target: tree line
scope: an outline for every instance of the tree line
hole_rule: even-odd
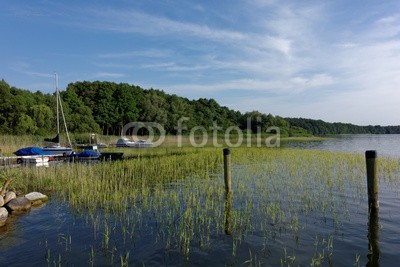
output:
[[[264,131],[272,126],[278,126],[282,136],[300,136],[345,133],[400,133],[400,126],[385,127],[377,126],[370,126],[366,127],[340,123],[327,123],[320,120],[314,120],[299,118],[285,118],[255,111],[242,113],[220,105],[213,99],[201,98],[196,100],[192,100],[172,94],[168,94],[161,90],[151,89],[144,89],[138,86],[120,83],[94,81],[94,82],[83,81],[69,84],[66,89],[60,93],[69,131],[76,133],[96,132],[106,135],[119,135],[124,125],[129,122],[156,122],[162,125],[168,134],[176,134],[178,122],[182,117],[189,117],[184,126],[191,130],[194,126],[202,126],[206,129],[210,129],[214,123],[223,131],[232,126],[237,126],[244,131],[250,127],[253,133],[261,130]],[[56,132],[56,99],[55,94],[45,94],[39,91],[35,92],[11,87],[3,79],[0,83],[0,133],[20,135],[25,134],[31,134],[44,136]]]
[[[360,126],[352,124],[346,123],[340,123],[338,122],[334,123],[330,123],[320,120],[309,119],[301,118],[285,118],[288,123],[293,127],[294,126],[300,127],[310,132],[314,135],[319,136],[335,134],[400,134],[400,126],[382,126],[378,125],[372,126],[373,125],[364,126]]]

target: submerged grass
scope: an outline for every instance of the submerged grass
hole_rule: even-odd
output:
[[[232,150],[233,196],[225,196],[222,172],[222,149],[212,148],[162,148],[146,150],[129,150],[133,159],[116,162],[106,162],[94,165],[80,164],[68,164],[56,167],[13,169],[8,170],[2,175],[15,177],[15,187],[22,191],[42,191],[53,192],[52,197],[69,205],[77,216],[84,217],[93,230],[92,244],[87,244],[87,262],[92,264],[98,262],[98,258],[111,264],[126,265],[130,262],[142,263],[141,254],[136,252],[139,243],[149,239],[167,254],[180,255],[179,260],[187,261],[205,254],[222,254],[219,258],[209,258],[208,263],[259,265],[268,263],[274,265],[309,265],[334,264],[335,260],[334,239],[342,233],[343,224],[349,220],[350,205],[357,205],[361,212],[366,212],[365,158],[361,155],[320,151],[239,147]],[[385,183],[389,183],[397,191],[399,187],[399,159],[381,158],[379,164],[380,176]],[[69,243],[64,246],[70,251],[74,245],[69,236]],[[177,259],[171,256],[169,260],[176,263]],[[343,262],[340,256],[336,261]]]

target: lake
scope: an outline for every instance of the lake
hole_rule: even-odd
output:
[[[134,201],[123,197],[128,204],[119,210],[121,203],[109,210],[103,202],[91,208],[94,199],[80,204],[70,204],[83,188],[78,184],[76,190],[63,196],[63,185],[51,195],[49,202],[23,215],[13,215],[5,227],[0,228],[0,266],[45,266],[49,265],[88,266],[134,265],[153,266],[337,266],[395,266],[399,263],[400,231],[400,178],[399,154],[393,153],[399,145],[400,136],[357,136],[341,136],[337,139],[314,142],[289,143],[287,147],[304,149],[259,149],[233,148],[233,198],[224,197],[221,161],[217,155],[208,162],[218,161],[215,169],[199,163],[193,155],[211,157],[221,150],[209,148],[194,150],[192,154],[179,153],[152,159],[144,157],[143,165],[139,162],[119,162],[107,165],[70,165],[54,168],[21,170],[22,174],[42,181],[52,175],[57,179],[69,178],[72,183],[77,176],[92,178],[90,186],[101,189],[104,185],[95,182],[105,178],[112,168],[117,169],[122,183],[127,179],[140,179],[139,175],[151,164],[150,172],[156,175],[158,167],[176,163],[183,168],[188,157],[191,165],[199,164],[200,172],[190,173],[188,179],[146,185],[136,193]],[[380,206],[379,213],[369,217],[367,204],[364,151],[371,149],[377,150],[379,154],[390,158],[382,159],[380,171]],[[159,171],[175,174],[175,169]],[[71,190],[65,182],[65,191]],[[338,152],[358,152],[353,154]]]
[[[333,139],[327,140],[307,142],[298,142],[296,141],[285,144],[285,147],[298,148],[311,149],[326,150],[331,151],[352,152],[363,153],[367,150],[376,150],[378,153],[378,157],[379,155],[388,156],[393,156],[400,157],[400,134],[382,135],[360,135],[341,135],[327,136]]]

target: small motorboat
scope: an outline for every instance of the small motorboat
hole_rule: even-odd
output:
[[[17,159],[17,163],[26,164],[33,164],[44,163],[49,162],[49,157],[47,156],[39,155],[36,155],[32,156],[21,156],[21,157]]]
[[[26,147],[20,149],[13,153],[17,156],[18,156],[17,161],[18,164],[25,163],[33,163],[31,164],[50,162],[48,161],[54,160],[54,157],[52,157],[52,154],[46,151],[45,151],[38,147]]]
[[[87,150],[85,150],[79,153],[71,153],[70,156],[70,162],[81,161],[86,161],[99,160],[101,155],[101,153],[97,151],[89,149]]]
[[[131,141],[127,138],[122,138],[118,140],[116,144],[116,147],[124,147],[141,148],[148,148],[153,146],[153,143],[149,142],[145,140]]]

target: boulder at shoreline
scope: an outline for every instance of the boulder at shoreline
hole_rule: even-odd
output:
[[[31,207],[31,201],[25,197],[18,197],[14,199],[13,199],[6,204],[6,208],[12,212],[16,211],[17,212],[22,211],[26,211],[30,209]]]
[[[16,198],[16,193],[12,191],[9,191],[5,194],[4,199],[4,204],[6,204],[13,199]]]
[[[49,197],[39,192],[32,192],[30,193],[25,195],[25,199],[26,198],[30,201],[32,205],[39,205],[47,201]]]
[[[6,208],[2,207],[0,207],[0,227],[4,226],[8,217],[8,212]]]

